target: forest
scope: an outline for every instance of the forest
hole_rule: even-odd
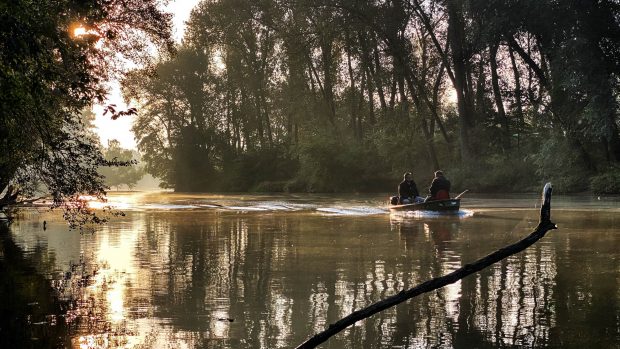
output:
[[[393,191],[405,171],[412,171],[420,187],[426,187],[434,170],[443,169],[455,188],[483,192],[523,192],[539,188],[543,182],[552,181],[559,192],[619,193],[620,185],[619,95],[620,91],[620,3],[616,0],[595,1],[369,0],[234,0],[202,1],[192,10],[182,43],[172,40],[172,15],[162,10],[160,1],[0,1],[0,210],[48,191],[55,205],[81,211],[79,194],[103,198],[107,188],[102,167],[132,166],[133,162],[109,156],[84,118],[93,105],[106,103],[106,82],[121,80],[124,96],[132,107],[127,110],[106,106],[107,118],[132,118],[143,170],[161,180],[161,186],[179,191],[348,192]]]
[[[177,53],[127,75],[122,81],[125,98],[137,106],[138,112],[133,128],[147,173],[162,179],[162,186],[179,191],[290,191],[331,192],[390,191],[407,171],[413,171],[415,180],[425,187],[436,169],[444,170],[455,186],[481,192],[524,192],[539,188],[544,181],[553,181],[562,192],[620,193],[619,77],[620,69],[620,1],[567,1],[405,0],[383,1],[355,0],[222,0],[201,2],[192,12],[182,44],[177,47]]]

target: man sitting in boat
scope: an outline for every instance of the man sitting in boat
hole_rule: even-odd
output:
[[[450,199],[450,195],[449,193],[451,185],[450,181],[445,177],[442,171],[439,170],[434,173],[435,176],[433,180],[429,189],[430,193],[430,196],[426,198],[426,201],[443,200]]]
[[[399,185],[398,189],[399,199],[399,204],[408,204],[415,203],[424,202],[424,198],[420,197],[416,184],[413,180],[411,172],[406,172],[403,177],[404,177],[403,181]]]

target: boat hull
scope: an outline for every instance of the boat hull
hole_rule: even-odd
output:
[[[441,212],[448,211],[458,211],[460,208],[460,199],[448,199],[444,200],[429,201],[422,203],[413,204],[395,205],[389,206],[390,211],[394,212],[403,211],[437,211]]]

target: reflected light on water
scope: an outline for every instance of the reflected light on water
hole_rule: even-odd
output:
[[[96,282],[93,286],[96,293],[103,292],[109,305],[108,316],[111,321],[118,323],[125,318],[125,290],[127,282],[131,280],[130,277],[136,274],[133,257],[135,242],[137,237],[135,232],[129,231],[125,231],[122,235],[122,241],[110,241],[110,234],[103,234],[98,249],[95,253],[96,258],[99,262],[101,266],[98,273],[95,278]]]
[[[225,310],[217,310],[213,312],[213,318],[211,322],[211,338],[228,338],[230,326],[229,313]]]
[[[123,228],[112,230],[106,227],[92,235],[95,243],[91,258],[96,261],[95,272],[92,278],[93,283],[84,289],[83,299],[78,304],[82,305],[83,309],[78,311],[82,314],[88,314],[90,319],[89,324],[86,328],[90,333],[79,336],[77,343],[80,349],[117,348],[122,347],[131,348],[144,341],[144,331],[136,331],[136,325],[128,325],[127,321],[130,320],[127,307],[128,300],[127,295],[135,278],[139,277],[140,272],[135,265],[135,248],[138,237],[139,231],[130,226]]]
[[[62,273],[49,274],[61,284],[66,276],[87,286],[75,290],[82,293],[72,334],[72,348],[154,348],[261,349],[291,347],[352,312],[438,276],[445,275],[528,234],[536,223],[537,211],[494,210],[462,217],[406,217],[395,215],[321,215],[314,210],[254,212],[250,213],[221,209],[181,210],[177,207],[214,202],[214,198],[184,198],[176,194],[164,200],[147,201],[137,195],[116,194],[110,200],[128,204],[132,211],[89,234],[70,232],[48,219],[48,229],[44,232],[36,220],[16,222],[12,229],[21,247],[38,250],[34,257],[54,262]],[[593,341],[592,347],[612,347],[620,341],[617,330],[620,311],[617,305],[617,238],[619,222],[616,215],[594,214],[582,226],[574,213],[557,212],[554,217],[565,226],[579,226],[549,235],[527,250],[435,292],[424,294],[355,324],[331,339],[325,348],[350,349],[364,348],[545,347],[576,347]],[[84,264],[93,271],[83,279],[74,267],[76,256],[84,256]],[[136,209],[152,204],[175,205],[176,209]],[[344,205],[313,201],[314,207],[339,207]],[[230,199],[228,206],[245,207],[251,203]],[[610,336],[596,336],[604,331]]]
[[[136,196],[123,196],[121,197],[117,196],[110,198],[109,197],[106,201],[102,201],[96,198],[97,197],[83,195],[79,197],[81,201],[82,200],[86,201],[89,208],[97,210],[104,209],[109,209],[126,210],[131,208],[135,206],[136,200]]]

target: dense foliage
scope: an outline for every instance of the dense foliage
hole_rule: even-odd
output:
[[[77,202],[78,194],[87,194],[102,197],[105,192],[103,178],[98,172],[98,166],[115,164],[106,161],[94,136],[84,125],[81,112],[96,102],[103,102],[106,95],[103,83],[121,72],[122,62],[130,61],[145,64],[155,48],[166,52],[173,47],[170,38],[170,17],[160,12],[158,0],[141,1],[133,0],[92,0],[88,1],[58,0],[51,1],[1,0],[0,5],[0,108],[0,209],[40,190],[48,191],[53,197],[55,205],[67,207],[69,214],[83,211],[83,203]]]
[[[103,154],[105,159],[110,162],[121,162],[128,165],[126,166],[104,166],[99,169],[99,173],[105,177],[105,184],[109,187],[119,189],[126,186],[130,190],[134,188],[139,180],[143,177],[144,173],[143,168],[138,166],[138,162],[139,154],[135,151],[122,148],[119,141],[115,140],[110,140],[107,147],[103,149]]]
[[[561,190],[617,191],[605,178],[615,179],[620,153],[618,102],[620,63],[620,4],[616,1],[507,1],[403,0],[381,1],[353,0],[265,0],[259,1],[223,0],[201,2],[193,11],[179,56],[161,61],[154,71],[136,71],[124,81],[125,96],[138,102],[142,109],[134,128],[149,173],[163,179],[163,185],[178,190],[301,190],[330,191],[390,189],[405,170],[413,169],[415,178],[424,186],[435,169],[443,168],[458,188],[491,191],[526,191],[548,180],[559,182]]]

